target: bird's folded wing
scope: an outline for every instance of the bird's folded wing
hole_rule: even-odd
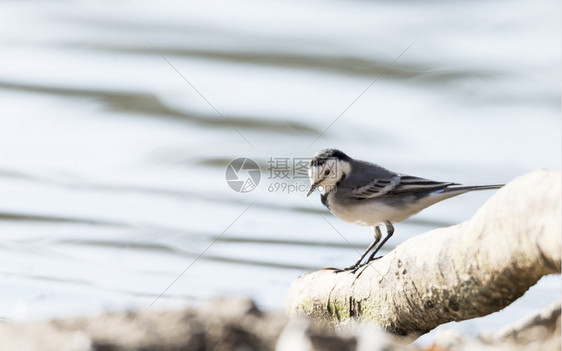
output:
[[[451,185],[458,185],[457,183],[433,181],[427,179],[404,175],[398,175],[389,179],[375,179],[366,185],[359,187],[351,188],[351,197],[360,200],[381,197],[395,196],[413,194],[434,190],[443,189]]]

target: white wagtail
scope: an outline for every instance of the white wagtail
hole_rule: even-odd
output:
[[[375,248],[371,255],[365,264],[375,259],[375,255],[393,234],[394,230],[392,223],[400,222],[428,207],[443,200],[474,190],[498,189],[504,185],[464,186],[456,183],[435,181],[393,172],[373,163],[353,159],[338,149],[326,149],[316,153],[311,160],[309,167],[309,177],[312,185],[307,195],[308,197],[317,187],[321,194],[321,201],[334,215],[347,222],[374,227],[374,240],[354,265],[339,271],[351,270],[356,271],[367,254]],[[379,226],[386,225],[387,235],[381,243],[376,247],[382,236]]]

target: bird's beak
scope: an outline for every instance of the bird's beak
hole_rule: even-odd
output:
[[[307,197],[311,195],[318,186],[319,185],[318,183],[314,183],[311,187],[306,196],[307,196]]]

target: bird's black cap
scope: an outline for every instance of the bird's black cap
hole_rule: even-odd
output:
[[[343,152],[337,149],[325,149],[315,154],[315,155],[311,160],[310,165],[313,166],[320,166],[324,165],[327,160],[331,158],[334,158],[342,160],[349,161],[351,160],[351,158]]]

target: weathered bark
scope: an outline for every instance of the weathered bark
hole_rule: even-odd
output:
[[[400,335],[426,333],[440,324],[482,316],[500,310],[518,298],[544,275],[561,272],[561,174],[557,171],[537,170],[517,178],[498,191],[477,212],[470,220],[452,227],[434,230],[405,241],[384,257],[372,262],[355,273],[336,273],[330,269],[305,274],[292,284],[287,295],[287,310],[290,315],[304,314],[329,324],[342,326],[342,322],[357,320],[372,322],[389,332]]]

